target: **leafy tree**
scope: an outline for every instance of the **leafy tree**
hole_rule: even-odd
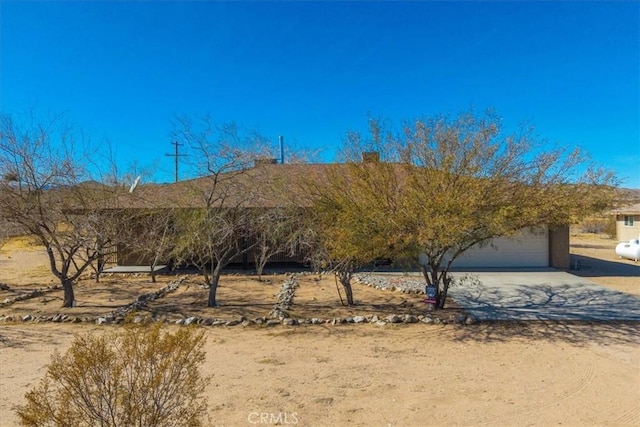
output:
[[[325,254],[327,263],[343,287],[345,292],[347,305],[354,305],[354,300],[351,280],[356,269],[377,259],[388,256],[389,249],[380,216],[384,212],[376,207],[376,200],[386,192],[395,192],[395,178],[389,165],[378,163],[362,163],[353,161],[342,165],[332,165],[326,168],[326,185],[320,185],[316,182],[307,182],[308,190],[314,201],[311,211],[310,227],[317,231],[312,234],[320,238],[315,251]]]
[[[31,426],[143,426],[203,426],[202,418],[206,415],[207,405],[202,395],[209,380],[199,370],[205,358],[204,346],[205,340],[204,334],[191,328],[182,328],[173,333],[162,333],[160,323],[153,326],[128,326],[122,331],[98,335],[90,334],[76,337],[68,351],[63,355],[55,352],[44,377],[39,384],[26,394],[26,404],[16,408],[22,425]]]
[[[513,134],[504,134],[499,119],[490,113],[478,116],[470,112],[454,117],[440,117],[417,119],[404,125],[400,133],[394,133],[380,120],[371,120],[371,137],[367,140],[357,133],[348,135],[347,163],[344,175],[334,174],[329,178],[329,189],[323,206],[335,223],[328,228],[333,251],[343,258],[361,250],[361,260],[375,254],[368,246],[374,242],[395,257],[408,257],[416,261],[422,253],[426,260],[423,271],[426,284],[438,287],[438,307],[444,307],[450,282],[449,272],[454,261],[472,247],[490,244],[492,238],[515,235],[525,228],[551,227],[571,224],[588,214],[605,209],[612,201],[616,179],[610,172],[593,167],[579,150],[549,149],[528,128]],[[382,161],[358,162],[356,153],[372,150],[382,154]]]
[[[93,181],[86,167],[89,163],[89,158],[83,156],[85,150],[72,128],[66,126],[60,118],[54,118],[44,125],[31,123],[19,126],[10,116],[4,115],[0,117],[0,174],[3,178],[0,182],[0,214],[7,220],[19,226],[21,230],[35,237],[44,247],[48,256],[51,271],[60,281],[64,290],[63,307],[71,307],[74,302],[73,283],[80,278],[84,271],[100,258],[105,247],[113,243],[113,236],[107,235],[104,225],[105,217],[100,210],[114,198],[113,189]]]

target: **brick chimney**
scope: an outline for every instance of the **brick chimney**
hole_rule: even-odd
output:
[[[372,152],[363,152],[362,155],[362,159],[363,163],[375,163],[380,162],[380,156],[379,152],[375,151],[370,151]]]
[[[256,158],[254,161],[254,166],[277,164],[277,159],[275,158],[261,157],[260,158]]]

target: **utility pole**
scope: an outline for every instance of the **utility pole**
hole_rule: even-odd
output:
[[[179,157],[184,157],[187,155],[183,154],[179,154],[179,147],[184,145],[177,142],[178,141],[174,141],[170,143],[175,146],[175,153],[173,154],[165,154],[165,156],[174,157],[175,161],[175,182],[177,183],[179,180]]]

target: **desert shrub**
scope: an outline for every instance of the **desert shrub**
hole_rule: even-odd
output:
[[[596,218],[592,217],[586,219],[581,222],[580,227],[582,233],[592,233],[596,234],[603,233],[606,227],[607,223],[607,218]]]
[[[615,216],[611,215],[598,217],[590,217],[583,220],[576,226],[572,227],[574,233],[583,233],[604,234],[612,238],[616,236],[616,221]]]
[[[615,238],[617,235],[616,223],[616,219],[614,216],[610,216],[607,220],[605,227],[604,226],[603,232],[611,238]]]
[[[202,418],[206,415],[207,405],[202,395],[209,379],[201,374],[200,367],[205,358],[203,333],[191,328],[178,329],[174,334],[161,332],[160,323],[152,326],[129,325],[122,331],[97,335],[85,335],[76,337],[65,355],[55,352],[44,376],[38,386],[26,393],[26,404],[16,409],[23,426],[203,426]]]

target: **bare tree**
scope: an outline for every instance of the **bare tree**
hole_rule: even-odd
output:
[[[254,248],[254,260],[256,272],[259,281],[266,265],[271,258],[278,254],[286,252],[288,247],[290,217],[286,211],[282,209],[275,208],[269,210],[264,214],[257,216],[253,224],[254,233],[256,241]]]
[[[125,257],[136,262],[140,265],[148,265],[152,283],[157,282],[157,267],[161,262],[165,262],[169,259],[176,244],[177,237],[175,231],[176,208],[140,208],[138,209],[124,209],[118,212],[128,221],[120,229],[122,246],[119,256]],[[125,245],[128,250],[123,252]]]
[[[179,262],[192,264],[201,271],[209,288],[208,307],[217,306],[216,294],[223,269],[231,262],[251,250],[255,243],[251,231],[255,213],[253,201],[259,197],[261,181],[258,168],[253,168],[256,159],[264,156],[266,139],[252,134],[245,135],[233,124],[217,126],[206,117],[195,122],[187,119],[179,119],[175,137],[187,145],[195,162],[195,166],[200,178],[180,183],[181,195],[188,199],[188,208],[180,210],[176,216],[175,226],[178,237],[174,253]]]
[[[88,160],[83,157],[83,148],[74,131],[59,118],[53,118],[43,125],[31,121],[19,126],[8,114],[0,117],[0,175],[4,178],[0,182],[0,212],[5,219],[16,224],[25,232],[35,237],[44,247],[48,256],[51,271],[60,281],[64,290],[63,307],[71,307],[74,303],[73,284],[93,262],[99,259],[102,245],[107,245],[111,237],[105,234],[102,225],[100,209],[112,195],[110,188],[93,181],[85,166]]]

